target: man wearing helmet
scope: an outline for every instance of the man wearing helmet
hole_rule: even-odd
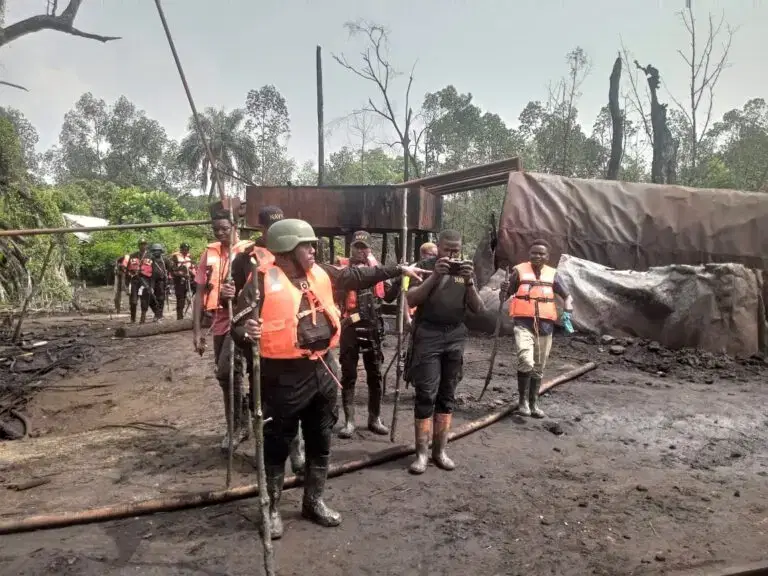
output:
[[[193,282],[195,274],[194,265],[190,255],[190,245],[185,242],[180,245],[179,251],[171,255],[171,265],[170,267],[174,285],[174,291],[176,299],[176,312],[178,321],[183,319],[188,297],[194,294],[194,284]]]
[[[122,265],[125,270],[125,280],[130,289],[129,296],[129,305],[131,322],[135,324],[138,304],[140,298],[147,289],[146,286],[151,276],[151,261],[147,250],[148,244],[147,240],[142,237],[138,243],[138,251],[127,255],[122,260]],[[147,307],[142,306],[142,324],[145,320]]]
[[[264,428],[264,452],[268,494],[270,499],[270,520],[272,538],[281,538],[283,527],[278,507],[284,479],[285,462],[300,421],[306,445],[306,460],[302,516],[326,527],[339,526],[342,515],[326,506],[323,496],[329,465],[332,430],[338,419],[337,397],[339,384],[337,364],[331,350],[338,345],[342,327],[340,313],[334,302],[334,290],[360,290],[403,274],[418,277],[419,270],[414,267],[386,266],[336,268],[315,263],[316,236],[312,227],[302,220],[285,219],[270,226],[267,246],[275,261],[260,263],[257,278],[260,300],[254,303],[255,290],[251,276],[238,298],[231,333],[252,366],[251,339],[260,338],[261,392],[265,419],[269,419]]]
[[[148,293],[146,300],[153,312],[155,322],[162,321],[166,298],[166,294],[170,265],[164,255],[164,248],[160,243],[155,243],[150,248],[150,252],[152,268]],[[146,311],[144,301],[142,298],[142,317],[144,317]]]
[[[232,270],[232,275],[235,286],[235,292],[237,296],[243,288],[251,272],[251,257],[255,255],[259,262],[265,259],[274,259],[266,247],[270,227],[275,223],[285,218],[282,208],[272,205],[268,205],[259,209],[258,220],[261,236],[247,245],[243,242],[242,251],[233,259]],[[303,474],[305,463],[304,449],[302,436],[300,428],[291,445],[289,457],[293,474]]]

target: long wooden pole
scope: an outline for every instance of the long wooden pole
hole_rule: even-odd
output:
[[[168,497],[64,513],[29,516],[0,522],[0,535],[28,532],[110,521],[118,519],[220,504],[253,497],[259,494],[259,485],[249,484],[222,491],[210,491],[190,493]],[[393,446],[357,459],[329,466],[328,478],[332,478],[411,455],[415,450],[413,444]],[[513,404],[503,409],[457,427],[449,435],[449,441],[457,440],[493,424],[517,410],[517,405]],[[563,374],[543,384],[540,395],[554,387],[572,380],[596,368],[598,364],[590,362]],[[292,476],[285,479],[284,490],[302,485],[302,479],[296,476]]]
[[[210,225],[212,220],[190,220],[188,221],[180,221],[156,223],[147,223],[125,224],[85,227],[42,228],[36,229],[28,229],[0,230],[0,237],[5,237],[16,236],[20,237],[44,235],[52,235],[70,233],[85,233],[103,231],[132,230],[155,228],[182,227],[191,226]]]
[[[324,107],[323,88],[322,65],[322,51],[319,45],[316,48],[316,73],[317,95],[317,109],[318,131],[318,186],[324,186],[324,169],[325,165],[324,142]]]
[[[227,205],[227,197],[216,160],[202,127],[201,121],[168,25],[160,0],[154,0],[182,83],[190,106],[198,134],[204,147],[211,172],[211,177],[216,183],[223,207]],[[234,427],[234,377],[235,347],[234,342],[230,337],[229,342],[229,359],[230,363],[228,393],[227,421],[228,437],[228,456],[226,478],[226,487],[231,486],[234,447],[233,443]],[[229,201],[229,214],[231,226],[230,244],[228,252],[229,264],[227,271],[226,283],[232,283],[231,270],[234,257],[233,251],[237,236],[233,206],[233,202]],[[228,300],[227,306],[230,323],[233,315],[232,301]]]
[[[266,487],[266,478],[264,452],[264,421],[261,396],[260,355],[260,343],[259,339],[253,339],[252,346],[251,395],[253,404],[252,409],[252,430],[255,447],[255,460],[259,487]],[[267,489],[259,490],[261,514],[261,528],[265,571],[268,576],[275,576],[274,556],[272,544],[269,509],[270,505],[269,496]],[[258,278],[258,261],[254,255],[251,259],[252,269],[251,273],[253,290],[253,298],[250,303],[254,308],[256,320],[260,317],[260,294]]]
[[[390,442],[395,441],[398,418],[398,409],[402,374],[404,369],[402,354],[403,342],[404,320],[405,312],[407,304],[406,297],[406,291],[408,280],[405,276],[401,279],[401,287],[398,299],[397,324],[397,343],[396,352],[397,356],[396,365],[396,376],[393,406],[393,412],[390,435]],[[401,248],[400,259],[403,266],[407,264],[406,260],[407,256],[408,222],[408,187],[402,188],[402,215]],[[406,180],[407,178],[407,149],[406,151]]]

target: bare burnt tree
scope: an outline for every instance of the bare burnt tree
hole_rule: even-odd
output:
[[[649,88],[651,105],[650,114],[650,121],[651,129],[650,136],[653,147],[653,154],[651,174],[652,182],[660,184],[667,183],[675,183],[676,177],[677,150],[678,144],[672,137],[667,125],[667,105],[659,102],[657,93],[661,83],[658,69],[649,64],[644,68],[635,60],[635,66],[645,74]],[[648,123],[644,116],[643,122],[648,130]]]
[[[82,31],[74,27],[74,22],[83,0],[70,0],[63,12],[57,14],[58,4],[57,0],[48,0],[45,13],[32,16],[4,26],[3,18],[6,8],[6,0],[0,0],[0,28],[0,48],[26,35],[46,30],[58,31],[70,35],[98,41],[103,43],[120,39],[120,37],[95,34]],[[0,84],[25,90],[26,88],[10,82],[0,81]]]
[[[619,104],[619,94],[622,66],[622,58],[620,53],[615,61],[609,80],[609,110],[611,115],[612,125],[612,129],[611,152],[606,175],[606,179],[611,180],[617,180],[624,150],[624,114]]]
[[[697,25],[690,2],[685,10],[678,13],[689,35],[689,50],[687,55],[681,50],[677,50],[689,69],[688,102],[683,104],[672,95],[669,95],[687,119],[690,129],[691,173],[695,175],[701,144],[707,133],[711,122],[715,88],[724,69],[726,68],[734,31],[725,21],[724,14],[716,24],[711,13],[708,17],[708,26],[703,46],[700,50]],[[719,55],[715,45],[722,40]]]
[[[409,180],[411,165],[416,176],[420,177],[420,170],[412,152],[411,132],[413,116],[413,111],[410,105],[410,93],[413,81],[413,67],[410,74],[405,94],[405,107],[400,120],[393,104],[391,93],[391,81],[399,74],[389,61],[388,50],[388,32],[383,26],[360,20],[356,22],[349,22],[344,25],[352,36],[365,36],[368,46],[360,53],[362,63],[358,66],[351,65],[344,55],[333,55],[334,59],[342,66],[362,78],[375,84],[380,94],[380,104],[376,105],[373,98],[369,98],[367,109],[378,115],[391,124],[398,137],[398,144],[402,147],[404,160],[404,179]]]

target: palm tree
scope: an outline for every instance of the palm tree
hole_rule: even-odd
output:
[[[257,170],[258,162],[257,146],[245,129],[245,110],[235,109],[230,112],[209,107],[199,117],[205,137],[211,147],[212,153],[219,169],[219,173],[224,182],[232,182],[240,178],[250,180]],[[204,145],[196,128],[194,118],[190,118],[188,125],[188,133],[181,143],[178,155],[178,160],[194,179],[198,179],[203,190],[209,189],[209,202],[213,199],[216,183]]]

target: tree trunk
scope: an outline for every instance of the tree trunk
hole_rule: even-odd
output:
[[[615,61],[609,82],[610,86],[609,91],[609,109],[611,114],[612,124],[612,131],[611,152],[607,170],[606,179],[611,180],[617,180],[619,173],[623,152],[624,128],[624,121],[623,114],[619,105],[619,95],[620,81],[622,69],[622,59],[620,54]]]
[[[180,320],[143,324],[134,324],[118,327],[115,332],[115,336],[123,338],[136,338],[157,335],[182,331],[191,330],[193,326],[193,319],[189,318]]]

